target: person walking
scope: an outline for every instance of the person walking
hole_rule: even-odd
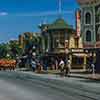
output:
[[[55,63],[55,69],[58,70],[58,60],[56,58]]]
[[[68,59],[69,58],[65,57],[64,62],[65,63],[64,68],[64,75],[67,76],[68,74],[68,68],[67,63]]]
[[[65,64],[63,60],[61,59],[59,64],[61,75],[65,74],[64,73],[64,68]]]
[[[68,77],[70,75],[71,67],[71,62],[69,58],[67,63],[68,71]]]
[[[32,59],[31,64],[33,73],[34,71],[35,73],[36,68],[36,64],[37,66],[35,59]]]

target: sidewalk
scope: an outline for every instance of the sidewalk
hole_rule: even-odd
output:
[[[93,80],[100,81],[100,74],[93,74],[95,75],[87,73],[81,70],[79,71],[75,70],[77,71],[73,71],[72,69],[70,76],[70,77],[79,78],[89,79]],[[51,70],[47,70],[49,71],[44,71],[38,74],[47,74],[60,75],[60,72],[56,70],[51,71],[53,70]]]
[[[100,74],[94,74],[96,75],[88,74],[77,74],[73,73],[75,74],[71,73],[70,77],[74,77],[79,78],[89,79],[97,81],[100,81]]]
[[[92,79],[90,80],[100,81],[100,74],[95,74],[95,75],[87,73],[81,70],[72,70],[70,76],[70,77],[77,78]],[[41,71],[40,73],[36,72],[34,73],[39,74],[41,75],[42,74],[47,74],[56,76],[60,76],[60,71],[56,70],[50,70],[46,71]],[[20,69],[22,70],[17,70],[15,71],[20,71],[29,72],[29,73],[31,72],[25,69]],[[31,73],[33,73],[32,71]]]

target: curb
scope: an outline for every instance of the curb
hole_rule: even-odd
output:
[[[96,81],[100,81],[100,78],[94,77],[91,76],[93,75],[87,76],[85,76],[81,74],[80,75],[78,74],[75,75],[75,72],[74,74],[72,73],[67,77],[77,78],[86,79]],[[45,74],[58,75],[60,76],[60,72],[55,73],[46,71],[41,71],[43,72],[34,72],[37,74]]]
[[[78,78],[86,79],[96,81],[100,81],[100,78],[94,77],[91,76],[93,75],[89,76],[86,77],[81,75],[79,76],[78,74],[74,75],[73,72],[70,76],[69,74],[69,77]],[[51,72],[47,72],[47,74],[60,75],[59,71],[58,73],[51,73],[53,72],[49,73]]]
[[[93,77],[91,76],[87,77],[83,76],[79,75],[81,76],[76,75],[78,76],[74,75],[71,74],[70,77],[79,78],[91,80],[96,81],[100,81],[100,78]]]

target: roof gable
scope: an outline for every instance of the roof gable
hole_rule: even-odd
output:
[[[65,20],[60,18],[58,19],[53,23],[48,26],[48,29],[62,29],[71,28],[73,27],[69,25],[64,21]]]
[[[62,19],[60,18],[56,20],[53,24],[54,25],[67,25],[67,23]]]
[[[52,30],[55,29],[53,30],[60,29],[73,29],[73,27],[72,26],[67,24],[64,20],[65,19],[60,18],[58,19],[53,23],[51,24],[42,24],[40,28],[45,29],[43,28],[47,28],[47,30]]]

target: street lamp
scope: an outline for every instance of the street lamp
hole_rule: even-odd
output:
[[[68,40],[65,40],[65,43],[68,43]]]
[[[68,40],[65,40],[65,48],[69,47],[68,46]]]
[[[7,57],[10,57],[9,53],[8,55],[7,53]]]
[[[60,45],[58,38],[56,41],[57,45],[57,48],[61,46]]]
[[[69,52],[70,51],[66,48],[65,50],[65,54],[68,54]]]
[[[92,53],[90,53],[90,57],[92,57]]]

